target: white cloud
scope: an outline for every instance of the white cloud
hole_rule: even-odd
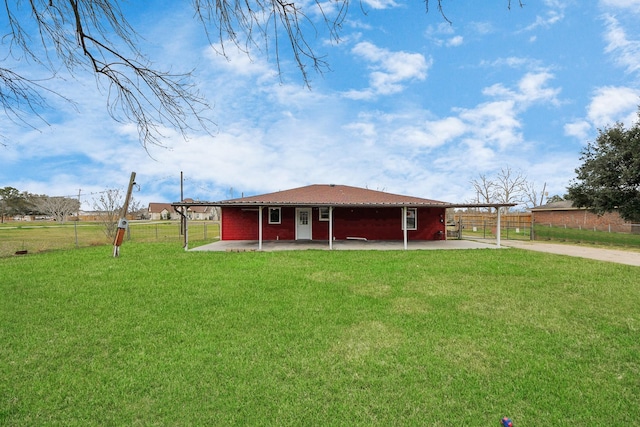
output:
[[[453,140],[466,132],[467,127],[463,121],[456,117],[450,117],[436,121],[430,121],[426,123],[426,127],[429,131],[428,145],[433,147],[445,144],[445,143]]]
[[[616,63],[627,70],[630,73],[635,73],[640,71],[640,40],[629,40],[625,31],[616,18],[612,16],[605,16],[606,26],[605,39],[607,43],[605,52],[611,55]]]
[[[369,78],[370,87],[362,91],[348,91],[345,96],[355,99],[364,99],[379,95],[390,95],[403,91],[407,82],[413,80],[426,80],[428,70],[432,64],[421,54],[400,51],[396,52],[380,48],[369,42],[360,42],[353,47],[352,52],[368,62],[370,71]]]
[[[523,31],[531,31],[535,30],[539,28],[548,28],[556,24],[564,19],[564,12],[556,10],[551,10],[547,12],[546,16],[537,15],[535,22],[526,27]]]
[[[427,36],[444,35],[451,35],[455,33],[454,27],[450,23],[442,22],[437,25],[428,25],[426,32]]]
[[[491,23],[487,22],[472,22],[469,26],[469,27],[473,32],[478,34],[480,35],[484,35],[489,34],[494,31],[493,25]]]
[[[545,71],[548,69],[542,66],[542,64],[539,60],[527,57],[523,57],[509,56],[511,57],[499,58],[492,61],[488,61],[484,60],[480,62],[480,66],[488,68],[501,67],[507,67],[516,69],[535,70],[536,72]]]
[[[450,46],[451,40],[457,40],[459,36],[455,36],[455,30],[454,26],[446,22],[442,22],[437,25],[429,25],[425,32],[425,37],[430,40],[431,43],[436,46]]]
[[[389,137],[389,140],[406,149],[411,149],[426,153],[445,144],[454,140],[466,132],[467,126],[463,121],[456,117],[449,117],[439,120],[431,120],[416,124],[413,121],[419,122],[418,118],[409,119],[392,131]]]
[[[560,88],[551,88],[547,86],[548,81],[554,78],[551,73],[545,71],[534,73],[527,73],[518,83],[517,90],[507,88],[502,84],[496,84],[484,89],[483,94],[503,99],[509,99],[518,103],[519,108],[525,107],[533,103],[540,102],[547,102],[556,105],[559,103],[557,97],[560,92]]]
[[[593,125],[598,128],[612,125],[618,121],[629,125],[635,122],[637,108],[640,103],[640,89],[635,89],[627,87],[617,87],[610,86],[600,88],[595,92],[588,108],[587,116]]]
[[[589,122],[582,120],[580,120],[575,122],[566,124],[564,128],[565,135],[570,136],[577,138],[581,140],[585,140],[589,136],[589,132],[593,129]]]
[[[630,9],[631,11],[640,12],[640,0],[600,0],[600,5],[606,8],[613,7],[623,9]]]
[[[343,129],[351,134],[355,137],[365,142],[365,145],[370,145],[374,144],[377,138],[377,131],[376,127],[374,123],[366,122],[355,122],[353,123],[349,123],[343,126]]]
[[[274,78],[277,74],[261,55],[257,51],[255,57],[250,53],[243,52],[230,41],[227,41],[225,45],[218,44],[213,46],[209,46],[204,49],[203,56],[209,60],[212,68],[222,71],[242,76],[263,75],[268,78]]]
[[[460,119],[466,122],[473,135],[476,140],[482,141],[486,144],[495,145],[500,149],[504,149],[522,141],[523,137],[519,131],[521,124],[517,118],[516,105],[515,100],[503,100],[484,103],[472,109],[466,109],[460,110]]]
[[[527,73],[520,81],[518,85],[521,95],[518,100],[523,104],[527,105],[531,103],[543,101],[555,104],[559,103],[557,97],[560,92],[560,88],[551,88],[547,86],[548,81],[555,77],[549,72],[540,72],[536,73]]]
[[[454,47],[462,45],[464,41],[464,39],[463,37],[458,35],[449,39],[447,42],[447,46],[452,47]]]
[[[398,4],[393,0],[363,0],[362,3],[372,8],[377,10],[393,8],[398,6]]]

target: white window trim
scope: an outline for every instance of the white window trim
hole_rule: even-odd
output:
[[[281,224],[282,216],[280,207],[269,207],[268,210],[268,224]],[[272,217],[271,215],[272,211],[278,211],[278,221],[272,221]]]
[[[328,222],[330,219],[330,208],[328,207],[319,207],[319,213],[318,215],[319,221],[324,221]],[[323,211],[326,210],[326,216],[327,217],[323,216]]]
[[[408,218],[411,212],[413,213],[414,223],[413,227],[410,226],[407,220],[407,230],[417,230],[417,220],[418,222],[417,213],[417,208],[408,208],[406,209]],[[402,222],[401,226],[404,231],[404,227],[405,223],[404,218],[401,218]],[[403,213],[404,215],[404,211],[403,209]]]

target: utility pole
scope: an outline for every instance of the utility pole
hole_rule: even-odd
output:
[[[125,200],[123,207],[122,206],[121,216],[118,223],[118,227],[115,238],[114,243],[114,247],[113,256],[118,258],[119,254],[119,249],[124,237],[126,229],[128,228],[128,221],[126,218],[134,184],[135,186],[135,179],[136,173],[132,171]]]

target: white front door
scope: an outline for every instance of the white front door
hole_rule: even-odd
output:
[[[296,240],[312,240],[312,218],[311,214],[312,212],[311,208],[296,208]]]

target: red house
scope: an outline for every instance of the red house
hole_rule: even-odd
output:
[[[311,185],[298,188],[255,196],[226,200],[216,203],[221,209],[221,240],[228,240],[328,240],[330,247],[333,240],[359,239],[374,240],[408,240],[440,240],[445,238],[445,212],[450,203],[342,185]]]

